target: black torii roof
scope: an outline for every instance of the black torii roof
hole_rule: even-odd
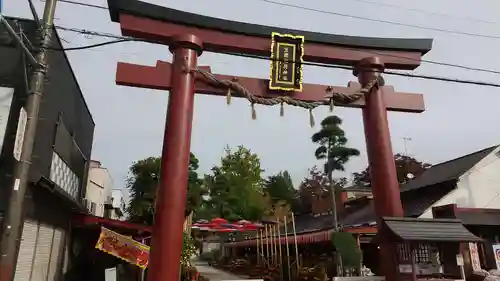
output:
[[[145,2],[134,0],[108,0],[109,11],[112,21],[119,22],[119,14],[123,13],[135,16],[148,18],[165,22],[197,27],[252,36],[263,37],[269,37],[274,32],[299,35],[303,35],[308,42],[337,46],[399,51],[408,51],[419,52],[424,54],[431,50],[433,39],[427,39],[385,38],[361,37],[357,36],[337,35],[297,30],[239,22],[221,19],[177,10]]]
[[[390,217],[383,217],[382,222],[389,231],[393,239],[395,239],[401,242],[405,241],[428,242],[426,241],[439,242],[482,242],[483,240],[470,232],[465,228],[460,220],[454,219],[430,219],[408,218],[404,217],[400,218]],[[377,237],[376,240],[381,238]]]

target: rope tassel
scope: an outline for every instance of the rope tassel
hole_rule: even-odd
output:
[[[313,114],[312,109],[309,109],[309,114],[310,124],[311,128],[315,126],[315,122]]]
[[[226,99],[227,105],[230,105],[231,103],[231,88],[228,88],[227,91]]]
[[[257,118],[256,114],[255,103],[251,103],[251,104],[252,120],[256,120]]]
[[[330,98],[329,109],[330,112],[333,112],[334,108],[334,102],[333,98]]]
[[[280,116],[283,117],[284,115],[284,106],[283,101],[280,105]]]

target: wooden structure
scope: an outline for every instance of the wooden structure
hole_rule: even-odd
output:
[[[477,246],[476,260],[481,269],[489,270],[493,269],[497,269],[497,265],[495,257],[495,252],[493,249],[493,245],[500,244],[500,209],[470,208],[463,208],[459,207],[455,204],[450,204],[432,208],[433,218],[447,218],[458,219],[466,226],[469,231],[483,239],[482,243],[478,243]],[[470,245],[463,245],[461,250],[463,251],[465,265],[464,267],[466,276],[471,276],[474,270],[474,266],[472,260],[473,253],[471,253]]]
[[[457,263],[457,257],[460,253],[460,249],[461,243],[468,242],[481,242],[482,239],[474,235],[463,226],[460,220],[452,219],[428,219],[406,218],[389,218],[385,217],[380,221],[382,222],[381,229],[384,229],[384,235],[389,235],[391,240],[398,242],[398,254],[395,258],[399,266],[399,271],[403,280],[411,280],[415,281],[419,278],[436,278],[461,279],[460,267]],[[379,235],[374,239],[381,239]]]
[[[421,57],[431,49],[432,39],[397,39],[342,36],[271,27],[224,20],[188,13],[134,0],[108,0],[111,19],[119,24],[124,35],[168,45],[173,55],[173,63],[158,62],[156,66],[143,66],[119,63],[117,71],[117,84],[147,88],[162,89],[170,91],[161,167],[160,185],[157,200],[149,277],[151,281],[172,280],[178,278],[181,247],[181,237],[187,178],[187,167],[189,159],[194,93],[225,95],[230,91],[235,91],[234,96],[246,96],[252,103],[272,100],[272,104],[280,104],[275,98],[281,94],[293,102],[309,109],[308,102],[321,103],[363,108],[363,118],[377,214],[381,216],[403,216],[403,211],[401,206],[386,111],[421,112],[425,109],[422,95],[395,92],[392,87],[384,85],[381,73],[385,68],[412,70],[420,65]],[[267,79],[259,79],[218,75],[208,73],[209,68],[197,66],[197,58],[204,51],[231,54],[251,55],[270,58],[272,32],[305,36],[304,61],[355,66],[354,73],[359,83],[351,83],[350,87],[331,87],[324,85],[304,84],[301,92],[282,93],[269,90]],[[384,245],[381,259],[390,261],[395,253],[395,246],[389,241],[380,241]],[[384,269],[388,281],[395,281],[397,277],[396,264],[388,262]],[[360,99],[341,99],[355,93],[359,95]],[[330,96],[325,103],[325,95]]]

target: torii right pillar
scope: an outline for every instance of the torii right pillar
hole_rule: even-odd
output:
[[[396,245],[393,241],[389,241],[380,221],[380,217],[401,217],[405,215],[401,204],[399,184],[397,180],[397,176],[389,129],[386,105],[383,96],[383,79],[382,74],[384,70],[384,63],[377,57],[370,57],[360,61],[352,73],[357,77],[360,84],[364,86],[375,79],[379,81],[378,85],[372,88],[371,91],[365,94],[365,100],[366,104],[363,110],[363,119],[369,165],[370,169],[371,185],[374,198],[375,210],[379,218],[377,234],[379,238],[379,242],[382,268],[386,276],[386,280],[395,281],[399,279],[399,263],[397,257]]]

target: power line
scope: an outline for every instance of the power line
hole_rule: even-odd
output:
[[[105,37],[117,39],[128,39],[128,41],[141,41],[135,38],[120,36],[112,34],[108,34],[89,30],[83,29],[79,29],[57,26],[57,28],[63,30],[83,34],[94,36]],[[495,74],[500,74],[500,71],[496,70],[480,68],[471,67],[462,65],[448,63],[429,60],[422,59],[421,62],[431,64],[457,68],[474,71],[490,73]],[[391,57],[406,59],[414,61],[419,61],[415,59],[408,57],[381,53],[376,51],[364,50],[359,50],[359,52],[377,55]],[[358,51],[351,48],[346,48],[339,46],[336,47],[352,51]],[[161,44],[153,41],[143,40],[143,42],[147,42],[155,44]]]
[[[414,8],[409,8],[392,4],[388,4],[384,3],[374,2],[367,0],[351,0],[358,2],[367,4],[396,9],[425,14],[447,18],[456,19],[464,21],[476,22],[479,23],[496,25],[500,24],[499,22],[489,21],[475,18],[459,16],[444,13],[434,12],[422,9]]]
[[[56,48],[46,48],[50,50],[63,51],[72,51],[90,49],[118,43],[134,41],[138,41],[137,40],[127,39],[118,39],[116,40],[115,40],[99,43],[88,45],[77,47],[64,48],[60,49]]]
[[[270,0],[256,0],[276,5],[284,6],[299,9],[332,15],[373,22],[383,23],[414,28],[433,31],[453,34],[493,39],[500,39],[500,37],[496,36],[480,34],[459,31],[443,29],[439,28],[428,27],[417,25],[402,23],[394,21],[382,20],[376,19],[353,15],[334,12],[330,11],[326,11],[319,9],[311,8],[298,5],[284,3],[276,1]],[[88,4],[70,0],[60,0],[60,2],[81,6],[101,9],[108,10],[108,7],[98,5]],[[379,4],[375,3],[371,2],[373,4]]]
[[[89,4],[75,1],[67,0],[58,0],[59,2],[76,5],[85,7],[101,9],[105,10],[109,10],[108,9],[107,7],[93,4]],[[44,0],[40,0],[42,1]]]
[[[497,74],[500,74],[500,70],[496,70],[480,68],[472,67],[461,65],[442,62],[422,59],[423,60],[417,60],[413,58],[403,56],[384,54],[374,51],[365,50],[361,51],[361,49],[359,52],[367,53],[376,55],[380,55],[390,57],[400,58],[415,61],[419,61],[425,63],[443,66],[458,68],[466,70]],[[77,5],[88,7],[103,9],[108,10],[108,8],[103,6],[82,3],[74,1],[68,0],[58,0],[61,2]],[[348,49],[353,51],[353,49],[341,47],[342,46],[336,46],[339,48]],[[112,38],[117,38],[112,36],[108,36]],[[120,39],[124,39],[121,36]],[[262,1],[268,1],[264,0],[259,0]],[[364,0],[358,0],[361,1],[366,1]],[[92,34],[98,36],[100,35]],[[72,30],[67,30],[70,31]]]
[[[63,30],[80,33],[81,34],[88,34],[96,36],[112,38],[116,39],[116,40],[78,47],[56,49],[52,48],[52,50],[64,51],[81,50],[95,48],[108,45],[125,42],[142,42],[156,44],[160,44],[162,43],[153,41],[121,36],[103,34],[98,32],[58,26],[56,28]],[[447,77],[431,76],[389,71],[385,71],[384,74],[398,76],[421,79],[431,80],[454,83],[493,87],[500,88],[500,84],[483,81],[467,80]],[[306,62],[303,65],[315,66],[329,68],[340,69],[352,71],[352,67],[318,63]],[[239,53],[225,52],[219,52],[222,54],[265,60],[270,60],[270,58],[268,57],[253,55]]]
[[[494,39],[500,39],[500,37],[491,35],[479,34],[474,33],[451,30],[444,29],[438,28],[428,27],[417,25],[409,24],[386,20],[376,19],[359,16],[341,13],[329,11],[325,11],[320,9],[311,8],[303,6],[285,3],[280,2],[271,0],[256,0],[259,1],[264,2],[276,5],[289,7],[298,9],[320,13],[349,18],[367,21],[381,23],[389,24],[408,27],[439,32],[454,34],[459,35],[463,35],[476,37]]]
[[[36,11],[36,9],[32,1],[33,0],[28,0],[29,7],[32,14],[35,22],[36,22],[38,27],[41,27],[42,25],[39,17]]]

